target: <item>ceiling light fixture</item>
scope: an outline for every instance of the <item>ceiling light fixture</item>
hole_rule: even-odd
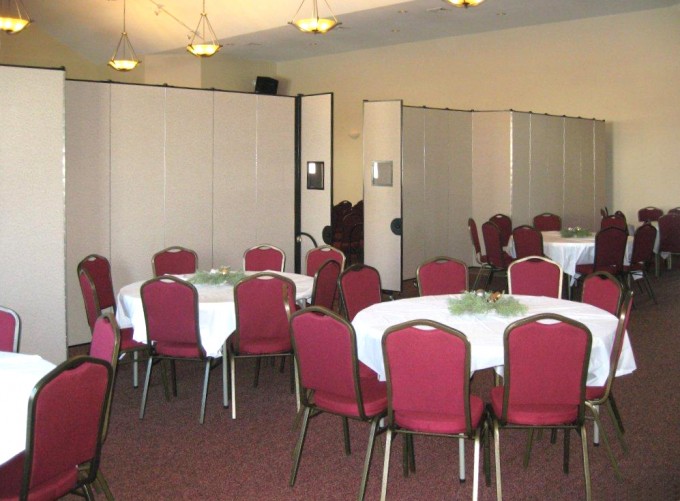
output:
[[[327,0],[323,0],[327,7],[331,17],[323,18],[319,17],[318,8],[318,0],[312,0],[313,4],[313,8],[312,17],[296,19],[306,0],[302,0],[302,1],[292,20],[288,23],[305,33],[324,34],[336,27],[342,24],[342,23],[338,21],[328,3]]]
[[[483,2],[485,0],[442,0],[454,6],[459,7],[465,7],[463,8],[473,7],[477,6]]]
[[[190,53],[198,57],[209,57],[213,55],[221,49],[222,45],[218,43],[215,33],[208,19],[205,7],[205,0],[203,0],[203,7],[200,19],[187,48]],[[197,36],[203,43],[195,43]]]
[[[1,30],[9,34],[15,34],[21,31],[30,24],[31,20],[22,1],[23,0],[0,0],[0,30]]]
[[[123,1],[123,30],[117,46],[111,58],[107,64],[117,71],[131,71],[140,63],[129,40],[126,30],[126,0]]]

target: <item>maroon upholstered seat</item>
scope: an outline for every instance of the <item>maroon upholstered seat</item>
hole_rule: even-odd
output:
[[[116,313],[116,304],[111,275],[111,269],[109,261],[103,256],[93,254],[86,257],[79,263],[77,269],[79,282],[84,302],[87,320],[92,332],[96,320],[106,309]],[[131,354],[133,358],[133,387],[138,387],[138,358],[140,352],[146,352],[147,347],[146,343],[139,343],[133,339],[133,328],[125,328],[120,330],[121,339],[120,352],[124,354]]]
[[[363,501],[376,434],[379,422],[386,412],[387,403],[386,384],[378,381],[377,375],[365,366],[362,377],[357,355],[356,336],[352,326],[345,320],[325,308],[311,307],[295,313],[291,318],[290,327],[296,363],[299,368],[299,389],[303,410],[302,428],[295,449],[290,481],[292,487],[295,483],[311,414],[325,412],[342,417],[345,440],[345,453],[350,452],[348,418],[370,423],[369,438],[362,475],[358,499]]]
[[[322,306],[333,311],[338,288],[338,280],[341,270],[341,266],[336,260],[327,260],[319,267],[314,276],[314,285],[311,300],[311,305],[318,306]]]
[[[656,207],[650,206],[638,210],[638,222],[644,222],[657,221],[663,214],[663,210]]]
[[[246,271],[276,271],[283,272],[285,268],[285,253],[280,248],[267,244],[263,244],[251,248],[245,251],[243,258],[243,269]]]
[[[152,258],[152,268],[154,277],[165,275],[178,275],[195,273],[198,266],[198,257],[195,251],[179,246],[172,246],[157,252]]]
[[[465,334],[435,322],[424,320],[416,320],[391,327],[384,334],[382,340],[383,353],[388,389],[388,420],[382,490],[382,499],[385,499],[389,472],[389,460],[393,434],[404,434],[406,460],[410,469],[414,471],[413,435],[438,435],[473,440],[475,445],[473,499],[478,497],[478,467],[481,432],[485,429],[484,404],[479,397],[470,395],[470,346]]]
[[[638,228],[634,235],[632,252],[629,265],[624,265],[624,272],[627,278],[628,288],[631,289],[633,280],[639,278],[646,288],[655,303],[657,303],[647,272],[654,259],[654,246],[657,235],[657,230],[651,223],[645,223]]]
[[[282,356],[292,357],[292,349],[289,330],[289,317],[295,310],[296,287],[294,283],[289,279],[273,273],[262,272],[242,279],[234,288],[234,294],[236,318],[236,329],[227,342],[231,374],[231,395],[232,419],[236,419],[236,370],[235,359],[240,358],[258,358],[255,374],[255,386],[257,386],[259,370],[259,359],[263,357]]]
[[[207,356],[202,344],[198,316],[198,293],[195,287],[190,283],[172,276],[164,275],[147,281],[142,285],[140,290],[146,325],[149,356],[140,412],[140,420],[144,417],[150,378],[155,360],[170,359],[173,377],[173,393],[177,395],[177,386],[174,368],[174,359],[184,359],[204,362],[204,380],[199,421],[202,425],[204,421],[206,400],[212,357]]]
[[[547,258],[535,256],[537,257],[528,257],[514,261],[508,268],[508,277],[509,293],[522,295],[541,296],[556,298],[562,298],[562,283],[563,275],[562,268],[556,263]]]
[[[379,273],[375,268],[365,265],[357,264],[349,267],[341,273],[338,280],[343,309],[346,318],[351,322],[358,312],[374,304],[380,303],[382,299],[381,290],[381,282]]]
[[[468,271],[467,266],[464,262],[448,257],[440,256],[428,260],[419,265],[416,272],[418,289],[420,296],[450,294],[457,294],[468,290]]]
[[[555,214],[546,212],[535,216],[533,219],[533,227],[539,231],[560,231],[562,224],[561,217]]]
[[[19,350],[21,327],[21,321],[19,315],[12,309],[0,306],[0,351],[11,352],[18,352]]]
[[[306,275],[313,277],[321,266],[328,260],[335,260],[340,266],[340,272],[344,269],[346,258],[342,251],[329,245],[325,245],[311,249],[307,252],[305,261],[306,263]]]
[[[623,297],[623,288],[620,282],[613,276],[606,272],[595,272],[585,277],[583,282],[581,302],[592,305],[607,311],[613,315],[618,315]]]
[[[515,258],[519,259],[531,256],[543,256],[543,238],[541,232],[529,225],[523,225],[516,228],[512,231],[512,233],[515,251]]]
[[[586,498],[591,499],[590,480],[585,423],[585,389],[592,339],[590,331],[582,324],[556,314],[543,314],[516,321],[507,328],[504,335],[504,385],[492,388],[490,409],[494,428],[495,447],[497,498],[502,499],[499,428],[548,428],[565,430],[565,456],[564,471],[568,474],[568,437],[571,429],[577,430],[581,437],[583,452]],[[527,465],[528,456],[524,458]]]
[[[112,370],[109,362],[82,356],[73,358],[59,365],[37,383],[29,399],[26,450],[0,466],[0,499],[28,499],[40,501],[54,500],[93,483],[97,475],[100,459],[104,424],[112,380]],[[78,468],[87,465],[86,469]]]

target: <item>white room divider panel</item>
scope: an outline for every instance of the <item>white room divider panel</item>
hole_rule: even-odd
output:
[[[165,88],[131,85],[111,85],[111,262],[115,290],[126,284],[152,276],[151,257],[157,251],[163,248],[164,240],[165,116]]]
[[[99,254],[109,258],[111,249],[110,234],[110,100],[111,86],[92,82],[66,81],[66,87],[66,173],[66,270],[68,339],[70,345],[90,342],[91,337],[76,271],[77,264],[88,254]]]
[[[531,189],[529,203],[531,217],[538,212],[553,212],[559,215],[563,209],[564,185],[564,117],[531,114],[530,135],[531,152],[530,165],[530,183]],[[514,119],[518,114],[513,112],[513,129],[515,125]],[[531,225],[531,219],[525,223]]]
[[[269,243],[280,247],[286,254],[286,271],[294,272],[295,229],[295,98],[284,98],[275,96],[257,95],[257,157],[256,161],[257,183],[257,206],[253,222],[257,228],[256,239],[252,244]]]
[[[332,203],[332,174],[333,170],[332,143],[333,94],[319,94],[321,95],[301,96],[300,101],[300,128],[301,132],[300,143],[300,231],[311,235],[318,245],[323,245],[323,231],[324,227],[330,226],[330,215]],[[308,162],[313,162],[318,169],[318,162],[323,162],[323,187],[308,187]],[[306,273],[305,255],[313,246],[312,240],[303,236],[300,240],[301,272]]]
[[[565,139],[564,156],[565,168],[563,210],[563,223],[566,227],[582,225],[586,222],[599,220],[599,206],[597,210],[597,218],[592,218],[595,211],[595,197],[594,190],[595,186],[594,161],[593,121],[573,118],[565,118]],[[595,225],[592,229],[596,231]]]
[[[402,199],[407,202],[402,204],[402,213],[404,232],[402,239],[402,275],[406,278],[415,277],[415,271],[426,255],[427,238],[425,204],[425,123],[427,118],[425,109],[405,106],[403,110],[402,187]]]
[[[611,197],[607,190],[609,184],[609,172],[607,162],[607,142],[605,124],[604,120],[593,120],[593,146],[594,152],[593,156],[594,160],[593,172],[594,178],[594,204],[592,217],[593,223],[600,222],[600,208],[606,205]]]
[[[65,269],[65,203],[64,150],[65,142],[64,119],[64,71],[0,66],[0,102],[2,130],[0,138],[0,247],[3,251],[0,266],[0,304],[16,310],[22,318],[22,332],[20,350],[25,353],[36,353],[56,363],[66,360]]]
[[[166,88],[165,112],[166,134],[165,157],[165,192],[163,228],[164,232],[163,248],[173,245],[181,245],[195,250],[199,258],[199,268],[212,268],[213,202],[213,92]]]
[[[394,220],[402,221],[401,187],[402,115],[402,101],[384,101],[382,102],[364,102],[363,129],[364,133],[363,172],[364,200],[364,262],[376,268],[380,272],[383,290],[401,291],[402,279],[402,243],[401,232],[395,234],[390,227]]]

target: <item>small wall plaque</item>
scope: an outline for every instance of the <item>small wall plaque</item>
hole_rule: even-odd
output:
[[[378,186],[393,187],[393,161],[374,161],[372,164],[372,172],[371,177],[373,186]]]
[[[307,189],[314,190],[324,190],[324,162],[316,161],[307,161]]]

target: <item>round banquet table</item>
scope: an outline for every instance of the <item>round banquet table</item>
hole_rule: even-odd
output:
[[[26,442],[28,401],[34,387],[39,380],[53,369],[55,365],[37,355],[33,355],[5,352],[0,352],[0,464],[4,463],[19,453],[25,450]]]
[[[207,356],[217,357],[222,355],[221,349],[227,339],[236,328],[236,320],[232,285],[205,285],[199,284],[195,286],[199,295],[199,326],[201,334],[201,340]],[[147,343],[146,326],[140,293],[140,287],[146,281],[138,281],[123,287],[118,294],[116,319],[121,328],[134,327],[133,339],[139,342]],[[313,277],[291,273],[275,272],[277,274],[292,280],[296,287],[296,301],[310,299],[313,288]],[[186,279],[192,275],[180,275],[179,278]],[[246,275],[251,275],[255,272],[246,272]]]
[[[504,362],[504,332],[507,326],[518,319],[541,313],[556,313],[583,323],[589,328],[592,334],[592,345],[587,384],[591,386],[604,385],[609,372],[609,358],[618,322],[617,317],[592,305],[554,298],[514,295],[519,302],[527,306],[529,311],[521,317],[504,317],[494,313],[483,315],[452,315],[448,308],[449,298],[461,297],[456,295],[442,295],[419,297],[379,303],[358,312],[352,323],[356,332],[358,358],[376,372],[381,380],[385,380],[385,374],[381,342],[383,334],[388,327],[404,322],[419,319],[433,320],[463,332],[468,338],[471,348],[471,372],[494,367],[500,372]],[[626,332],[622,352],[616,372],[617,376],[632,373],[636,368],[633,352]]]

